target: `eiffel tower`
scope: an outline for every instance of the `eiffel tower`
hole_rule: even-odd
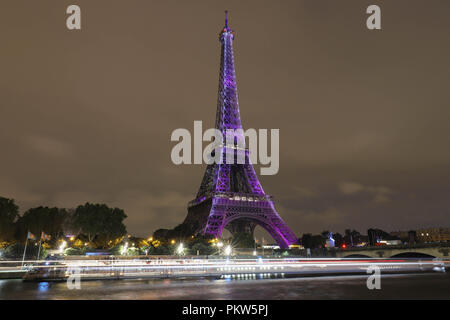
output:
[[[281,248],[286,248],[292,244],[297,243],[298,239],[275,210],[272,197],[264,193],[249,157],[249,150],[245,146],[245,138],[241,131],[236,129],[242,129],[239,108],[234,61],[233,44],[235,33],[228,25],[228,15],[225,11],[225,25],[219,35],[221,46],[221,59],[219,79],[218,101],[215,126],[222,132],[224,139],[221,145],[223,159],[222,163],[208,165],[199,190],[195,199],[188,203],[188,214],[181,226],[190,230],[191,234],[211,236],[220,239],[224,227],[233,234],[242,232],[253,235],[255,227],[260,224],[274,239]],[[231,153],[234,157],[233,164],[226,163],[226,153]],[[236,130],[233,137],[227,137],[227,128]],[[239,164],[236,160],[240,152],[241,157],[245,158],[245,163]],[[234,141],[234,145],[226,144],[226,141]]]

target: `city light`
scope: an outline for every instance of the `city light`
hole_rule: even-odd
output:
[[[232,249],[230,245],[226,246],[224,251],[225,255],[229,256],[230,254],[231,256],[232,250]]]
[[[123,246],[121,250],[121,255],[122,255],[126,254],[128,247],[128,242],[126,242]]]
[[[218,248],[222,248],[223,247],[223,243],[222,242],[218,242],[217,245]]]
[[[228,258],[215,260],[201,259],[194,262],[190,259],[174,261],[170,259],[154,262],[134,260],[116,260],[112,263],[101,260],[70,260],[62,262],[57,268],[64,270],[74,267],[86,269],[90,273],[82,274],[83,278],[88,279],[93,277],[97,279],[110,278],[112,270],[124,272],[120,275],[133,274],[138,274],[151,277],[170,274],[181,277],[203,274],[218,276],[232,275],[237,277],[244,276],[243,272],[267,276],[281,274],[288,272],[299,274],[317,272],[322,274],[333,273],[337,271],[345,273],[356,273],[366,274],[366,269],[374,265],[384,270],[401,273],[407,271],[424,271],[445,272],[445,263],[441,260],[431,260],[427,261],[407,259],[377,259],[369,258],[349,260],[337,258],[320,258],[309,260],[299,258],[287,259],[273,258],[264,260],[260,258],[254,259],[234,259]],[[46,264],[36,266],[44,273],[48,270],[54,270],[55,266]]]
[[[184,248],[183,243],[180,243],[178,247],[177,248],[177,253],[178,255],[182,255],[184,252]]]
[[[67,242],[66,241],[62,241],[62,242],[59,248],[59,251],[61,254],[67,245]]]

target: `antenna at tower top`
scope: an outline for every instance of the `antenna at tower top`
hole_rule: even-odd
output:
[[[225,28],[228,29],[228,10],[225,10]]]

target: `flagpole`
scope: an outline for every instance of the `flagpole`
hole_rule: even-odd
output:
[[[41,248],[41,244],[43,235],[41,231],[40,243],[39,241],[39,247],[38,251],[37,260],[39,260],[40,252]]]
[[[26,241],[24,251],[22,262],[22,268],[24,264],[25,257],[27,246],[29,232],[27,232]]]

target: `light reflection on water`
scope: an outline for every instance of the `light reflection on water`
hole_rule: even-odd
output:
[[[47,291],[49,287],[49,283],[47,282],[40,282],[38,285],[38,290],[41,292],[45,292]]]
[[[160,280],[121,280],[85,281],[81,283],[81,290],[68,290],[65,282],[45,282],[37,283],[18,280],[0,280],[0,299],[149,299],[190,299],[194,300],[215,299],[250,299],[254,300],[275,299],[421,299],[450,299],[450,274],[385,275],[381,278],[381,290],[368,290],[366,286],[367,276],[353,276],[277,279],[249,280],[222,279],[218,280],[205,279],[187,280],[164,279]]]

